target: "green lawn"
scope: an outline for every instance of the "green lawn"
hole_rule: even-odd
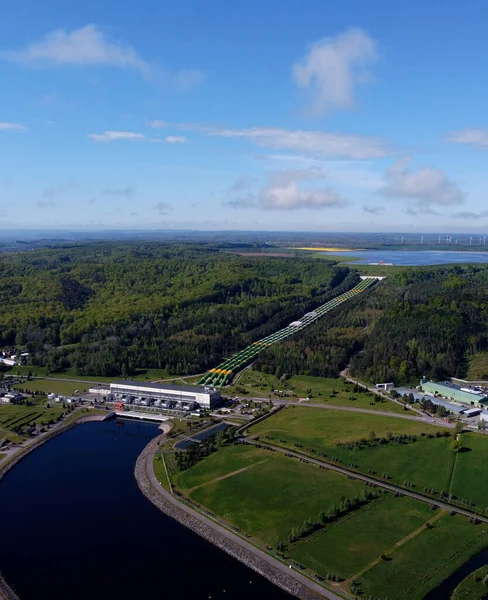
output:
[[[354,385],[345,381],[341,378],[326,378],[301,375],[294,376],[285,381],[281,381],[273,375],[250,369],[244,373],[235,386],[230,386],[223,391],[227,395],[241,395],[244,391],[251,397],[257,397],[277,399],[281,396],[272,392],[273,388],[289,394],[288,399],[293,400],[310,397],[310,403],[326,403],[332,405],[345,406],[405,414],[416,414],[412,411],[408,410],[394,402],[379,397],[369,392],[353,392]]]
[[[19,433],[22,427],[37,424],[44,425],[51,421],[56,422],[64,411],[62,407],[56,407],[48,409],[38,406],[12,405],[4,405],[0,407],[0,440],[5,438],[15,442],[22,441]]]
[[[433,515],[428,505],[405,497],[398,497],[388,494],[379,500],[356,511],[348,518],[330,525],[310,538],[296,544],[296,549],[292,549],[292,557],[299,563],[310,566],[316,573],[324,577],[328,574],[338,574],[345,578],[353,577],[372,562],[388,551],[398,542],[426,523]]]
[[[461,435],[463,444],[468,451],[459,453],[456,458],[457,463],[455,467],[454,474],[450,491],[458,498],[463,498],[468,499],[481,509],[488,510],[488,478],[486,474],[486,470],[488,451],[488,437],[483,435],[470,432]]]
[[[65,396],[70,396],[77,390],[81,393],[88,390],[90,386],[86,384],[75,383],[61,380],[53,381],[45,379],[37,379],[29,381],[24,381],[20,384],[14,387],[17,389],[26,391],[27,393],[32,392],[39,391],[45,394],[52,393]]]
[[[432,438],[420,437],[420,433],[436,433],[440,428],[409,420],[375,415],[369,415],[300,407],[289,407],[253,427],[250,433],[258,433],[263,441],[295,450],[294,443],[300,443],[304,446],[299,451],[317,457],[320,452],[327,454],[327,458],[336,457],[346,466],[353,462],[359,470],[367,474],[373,469],[377,475],[388,474],[392,482],[402,486],[405,481],[413,483],[416,490],[422,491],[424,487],[432,488],[438,492],[443,491],[447,493],[456,454],[449,448],[453,437]],[[394,436],[398,434],[414,434],[419,436],[417,442],[402,444],[392,442],[379,447],[360,450],[350,450],[335,446],[337,441],[357,440],[362,437],[368,438],[372,431],[379,437],[385,436],[389,432]],[[271,436],[270,440],[264,439],[265,434]],[[316,452],[310,452],[307,448],[313,448]]]
[[[177,473],[173,478],[172,482],[179,490],[187,490],[225,475],[246,467],[260,461],[272,459],[273,455],[269,451],[256,449],[251,446],[238,445],[228,446],[212,454],[188,470]]]
[[[73,379],[81,381],[85,381],[89,384],[94,382],[105,383],[114,382],[121,379],[121,377],[104,377],[96,375],[78,375],[75,369],[67,369],[63,371],[48,373],[47,368],[27,365],[13,367],[6,373],[9,375],[21,375],[26,376],[30,373],[34,376],[42,377],[47,375],[51,378],[64,379]],[[136,369],[134,374],[129,377],[132,379],[147,381],[152,381],[162,379],[169,379],[171,376],[163,369]],[[174,379],[180,379],[176,375]]]
[[[472,556],[488,546],[488,528],[487,524],[475,525],[470,524],[467,518],[458,515],[452,516],[445,514],[433,524],[431,529],[427,528],[419,535],[393,551],[389,556],[390,560],[381,561],[364,573],[360,580],[365,597],[384,598],[393,598],[397,600],[421,600],[428,593],[459,568]]]
[[[327,510],[331,505],[339,503],[341,495],[350,498],[364,491],[365,485],[333,472],[322,470],[315,466],[299,462],[276,454],[268,453],[271,459],[230,478],[198,488],[192,492],[191,498],[235,526],[273,547],[279,541],[286,542],[293,527],[299,527],[309,518],[316,519],[321,510]]]
[[[364,414],[295,406],[290,406],[253,427],[251,433],[268,434],[273,435],[274,443],[282,436],[286,437],[288,442],[300,442],[305,446],[310,446],[318,450],[324,450],[334,448],[337,442],[353,441],[368,436],[373,431],[377,437],[387,436],[388,431],[394,435],[401,434],[414,434],[418,435],[422,432],[435,432],[443,429],[411,420],[385,416]]]
[[[486,576],[488,576],[488,564],[478,569],[466,577],[457,587],[451,597],[452,600],[484,600],[488,594],[488,587],[483,581]]]

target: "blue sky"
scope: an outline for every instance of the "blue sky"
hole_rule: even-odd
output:
[[[488,69],[488,47],[485,42],[488,5],[484,0],[453,1],[329,0],[248,0],[244,2],[181,0],[177,2],[93,0],[79,2],[18,0],[3,14],[0,29],[0,228],[141,229],[180,228],[336,231],[488,231]]]

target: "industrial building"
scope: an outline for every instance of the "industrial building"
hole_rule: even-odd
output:
[[[474,406],[484,408],[488,405],[488,397],[484,391],[472,388],[462,387],[454,384],[448,381],[442,382],[435,382],[423,380],[420,383],[421,390],[426,393],[436,396],[440,396],[456,403]]]
[[[118,401],[131,403],[137,401],[143,404],[155,404],[164,408],[177,408],[191,410],[198,406],[207,409],[212,409],[218,405],[221,401],[221,391],[210,387],[183,386],[153,383],[146,383],[134,381],[121,381],[110,384],[110,392],[113,398]]]

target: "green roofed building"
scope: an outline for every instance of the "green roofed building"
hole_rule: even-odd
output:
[[[421,388],[423,392],[444,398],[457,403],[470,405],[478,407],[485,408],[488,404],[488,397],[480,391],[468,388],[463,388],[448,381],[442,382],[435,382],[423,380],[421,382]]]

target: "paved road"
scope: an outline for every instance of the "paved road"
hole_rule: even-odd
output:
[[[290,455],[316,465],[320,466],[324,466],[328,469],[353,477],[356,479],[371,483],[377,486],[393,492],[399,492],[404,495],[428,504],[434,504],[442,509],[455,512],[468,517],[475,517],[488,524],[488,519],[473,512],[453,506],[415,492],[389,484],[381,480],[373,478],[339,466],[307,456],[291,450],[270,444],[261,441],[257,442],[249,437],[245,439],[252,444],[270,448],[281,453]]]
[[[154,489],[163,496],[165,500],[213,529],[226,538],[244,548],[262,560],[267,562],[287,576],[292,576],[303,585],[308,588],[319,594],[328,600],[342,600],[342,598],[331,591],[326,589],[314,582],[295,570],[288,567],[240,537],[178,500],[164,489],[156,478],[154,471],[154,457],[157,450],[157,445],[155,442],[152,449],[146,456],[146,472]]]

